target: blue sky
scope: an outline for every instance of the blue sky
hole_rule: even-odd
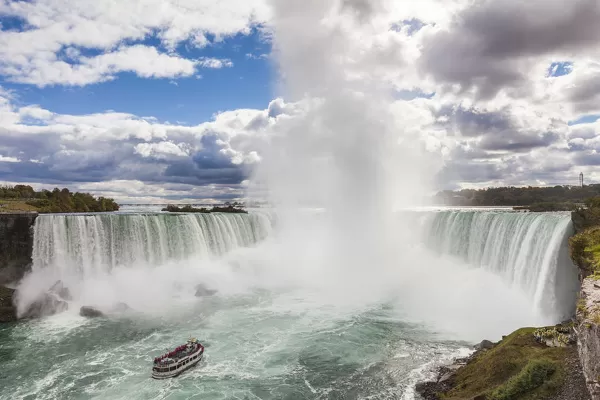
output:
[[[212,46],[200,49],[182,43],[176,50],[182,56],[189,59],[204,57],[231,60],[233,68],[205,69],[193,76],[180,78],[146,79],[128,71],[116,74],[115,79],[110,81],[90,84],[82,87],[74,86],[55,85],[42,88],[26,84],[13,83],[5,77],[0,77],[0,85],[6,89],[15,91],[19,96],[17,104],[36,104],[55,113],[83,115],[102,112],[110,110],[144,116],[152,116],[161,121],[190,125],[194,125],[209,120],[218,112],[242,108],[265,108],[273,98],[277,97],[276,86],[273,85],[274,67],[268,57],[270,53],[270,44],[263,38],[258,30],[254,29],[250,35],[238,34]],[[1,26],[17,30],[23,29],[23,23],[15,23],[15,19],[0,18]],[[138,43],[155,47],[166,50],[154,36]],[[92,55],[99,52],[87,52]]]
[[[579,172],[584,172],[589,182],[600,181],[600,30],[600,6],[588,1],[536,0],[488,0],[475,7],[469,0],[402,2],[387,0],[357,0],[337,8],[337,2],[312,4],[296,0],[285,1],[278,12],[289,12],[277,35],[279,16],[268,0],[129,0],[123,3],[104,0],[40,0],[22,1],[0,0],[0,182],[9,184],[27,182],[37,187],[58,186],[110,196],[124,202],[215,201],[242,199],[256,167],[263,162],[262,152],[272,136],[281,134],[290,118],[307,127],[305,102],[290,98],[280,82],[288,72],[302,78],[294,84],[298,95],[322,77],[324,63],[339,65],[332,74],[351,84],[356,78],[390,89],[389,110],[399,136],[422,144],[436,167],[431,169],[436,189],[513,185],[577,184]],[[278,59],[271,46],[279,38],[289,59]],[[300,18],[321,14],[310,27]],[[342,141],[345,131],[334,132]],[[362,24],[352,18],[362,14]]]

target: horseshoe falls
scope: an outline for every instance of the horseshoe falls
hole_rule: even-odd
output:
[[[426,227],[424,240],[429,248],[439,255],[448,255],[455,257],[471,266],[484,269],[500,276],[512,286],[526,293],[534,306],[542,312],[564,319],[569,318],[575,306],[575,301],[579,287],[577,268],[569,258],[568,249],[568,237],[574,233],[569,212],[543,213],[530,213],[503,211],[487,211],[459,210],[457,211],[443,211],[427,215],[424,222]]]
[[[83,274],[103,270],[110,271],[122,266],[144,263],[150,265],[164,264],[169,261],[182,260],[191,257],[207,258],[222,255],[234,249],[251,246],[267,237],[272,229],[272,221],[268,214],[116,214],[94,215],[71,215],[67,216],[55,215],[38,217],[35,226],[33,256],[34,269],[55,268],[66,270],[78,270]]]
[[[0,326],[0,353],[5,371],[0,376],[0,399],[364,399],[419,399],[414,390],[415,383],[431,376],[434,367],[455,357],[468,355],[472,345],[484,339],[495,340],[517,328],[554,323],[572,311],[578,276],[566,253],[566,240],[571,231],[569,214],[458,210],[454,211],[412,212],[397,225],[411,225],[407,236],[398,235],[398,250],[379,259],[347,265],[332,265],[338,258],[327,257],[332,247],[319,230],[328,213],[303,213],[304,231],[281,238],[276,215],[264,211],[245,214],[172,214],[140,212],[87,215],[40,215],[35,222],[32,270],[19,285],[21,308],[60,280],[70,292],[67,310],[50,316]],[[150,379],[152,359],[183,342],[192,335],[206,345],[206,357],[200,364],[173,380],[157,381]],[[78,315],[81,306],[93,306],[104,313],[103,317],[91,319]],[[217,291],[213,296],[196,296],[198,283]],[[117,303],[126,303],[130,309],[126,314],[111,311]]]

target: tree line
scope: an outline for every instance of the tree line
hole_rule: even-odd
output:
[[[179,207],[175,205],[167,205],[167,207],[163,208],[162,211],[171,212],[196,213],[211,213],[215,212],[224,213],[247,213],[247,211],[243,209],[243,205],[236,202],[232,204],[226,202],[224,207],[214,206],[210,209],[204,207],[200,208],[195,208],[190,205],[186,205],[182,207]]]
[[[100,197],[96,198],[89,193],[71,192],[66,188],[60,189],[55,187],[52,191],[44,189],[40,191],[35,191],[30,185],[17,185],[13,186],[0,186],[0,199],[5,199],[20,200],[31,206],[38,208],[38,213],[59,213],[82,212],[107,212],[119,210],[119,205],[111,198]]]
[[[573,209],[600,195],[600,184],[591,184],[593,185],[577,186],[560,185],[549,187],[494,187],[482,189],[466,189],[455,191],[440,191],[434,197],[434,203],[451,206],[519,206],[536,207],[546,209]]]

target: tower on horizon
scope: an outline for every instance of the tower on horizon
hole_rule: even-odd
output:
[[[584,176],[582,172],[581,172],[579,176],[580,186],[583,187],[584,185]]]

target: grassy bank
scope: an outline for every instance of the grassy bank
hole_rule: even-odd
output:
[[[60,189],[55,187],[52,191],[44,189],[40,191],[35,191],[30,185],[16,185],[14,186],[0,186],[0,212],[14,212],[33,211],[41,213],[59,213],[102,212],[119,211],[119,205],[111,198],[100,197],[96,198],[89,193],[71,192],[66,188]]]
[[[505,337],[491,349],[478,351],[446,381],[443,391],[439,391],[429,398],[452,400],[474,399],[479,400],[536,400],[561,398],[561,393],[567,392],[566,383],[573,380],[577,373],[572,371],[571,361],[577,359],[577,351],[575,345],[567,340],[568,336],[560,333],[552,328],[539,329],[533,328],[522,328]],[[563,347],[549,347],[543,340],[553,340],[563,343]],[[585,384],[579,383],[578,389],[585,390]],[[571,328],[562,327],[563,332]]]
[[[577,233],[569,239],[569,243],[570,255],[573,261],[582,271],[581,278],[591,276],[596,279],[600,279],[600,204],[595,204],[590,208],[573,213],[572,218]]]
[[[20,200],[16,200],[0,199],[0,213],[28,212],[39,212],[39,208],[28,204],[24,201]]]

